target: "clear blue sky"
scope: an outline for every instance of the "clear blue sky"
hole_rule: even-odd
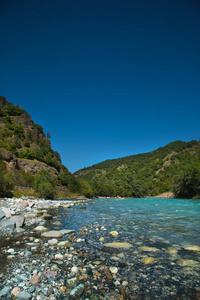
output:
[[[60,153],[64,165],[72,172],[107,159],[117,158],[134,154],[148,152],[175,140],[189,141],[200,137],[200,0],[55,0],[0,0],[0,94],[6,96],[7,100],[25,108],[35,122],[43,126],[45,132],[50,131],[52,148]]]

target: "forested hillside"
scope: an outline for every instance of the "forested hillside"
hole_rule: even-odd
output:
[[[45,134],[42,126],[33,122],[30,115],[23,109],[19,106],[16,106],[10,102],[8,102],[4,96],[0,96],[0,196],[6,196],[19,193],[21,188],[24,192],[24,187],[33,189],[36,195],[47,198],[56,198],[60,193],[60,197],[74,197],[80,194],[84,194],[87,196],[93,195],[88,183],[83,180],[77,180],[62,163],[59,153],[55,151],[51,148],[50,137],[50,133]]]
[[[135,197],[152,196],[173,190],[175,197],[185,198],[189,198],[200,195],[200,143],[195,140],[190,142],[176,141],[171,143],[152,152],[141,154],[105,161],[87,168],[82,169],[75,173],[76,178],[83,178],[89,182],[95,194],[101,196],[108,196]]]

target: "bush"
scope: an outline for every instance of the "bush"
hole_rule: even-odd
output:
[[[7,172],[4,170],[0,170],[0,196],[3,197],[8,197],[12,195],[12,189],[14,188],[14,184],[12,174],[11,172]]]
[[[47,171],[43,170],[42,170],[35,175],[35,180],[34,187],[36,192],[38,193],[39,197],[47,199],[54,199],[56,195],[56,188],[54,180],[51,177]]]

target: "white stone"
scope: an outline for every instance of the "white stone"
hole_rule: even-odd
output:
[[[8,253],[12,253],[16,251],[12,248],[11,248],[7,250]]]
[[[59,231],[51,230],[53,231],[43,232],[41,235],[41,236],[49,238],[59,238],[63,236],[63,234]]]
[[[77,241],[77,243],[84,242],[84,239],[78,238],[80,239],[77,239],[76,243]]]
[[[55,254],[55,259],[57,259],[62,260],[64,256],[61,254]]]
[[[33,229],[36,231],[47,231],[48,229],[43,226],[37,226],[37,227]]]
[[[123,281],[122,283],[122,287],[123,285],[124,287],[128,285],[128,282],[127,281]]]
[[[1,209],[4,213],[6,217],[6,218],[10,218],[12,214],[11,215],[11,210],[10,209],[5,207],[1,207]]]
[[[71,268],[71,273],[77,274],[79,270],[78,271],[78,267],[75,266]]]
[[[109,267],[109,271],[110,270],[112,274],[117,274],[118,270],[118,268],[116,267]]]
[[[50,245],[56,245],[58,242],[58,240],[54,238],[54,239],[49,240],[48,243]]]

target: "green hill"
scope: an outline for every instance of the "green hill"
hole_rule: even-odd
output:
[[[148,153],[134,155],[117,159],[107,160],[84,169],[77,171],[74,175],[78,178],[82,178],[88,181],[93,189],[94,193],[99,196],[107,196],[114,197],[118,196],[125,197],[133,197],[154,196],[166,192],[173,191],[176,197],[184,197],[182,198],[192,197],[200,194],[200,143],[195,140],[190,142],[176,141],[158,149]],[[192,190],[188,193],[187,189],[191,189]],[[194,184],[194,188],[190,186]]]
[[[74,178],[74,177],[62,163],[59,153],[55,151],[51,148],[50,133],[45,134],[41,125],[34,123],[27,111],[7,101],[4,96],[0,96],[0,196],[7,196],[12,194],[12,190],[16,194],[17,187],[30,188],[34,188],[39,196],[47,198],[55,198],[60,192],[60,196],[67,197],[74,197],[80,194],[90,194],[91,192],[88,183]]]

